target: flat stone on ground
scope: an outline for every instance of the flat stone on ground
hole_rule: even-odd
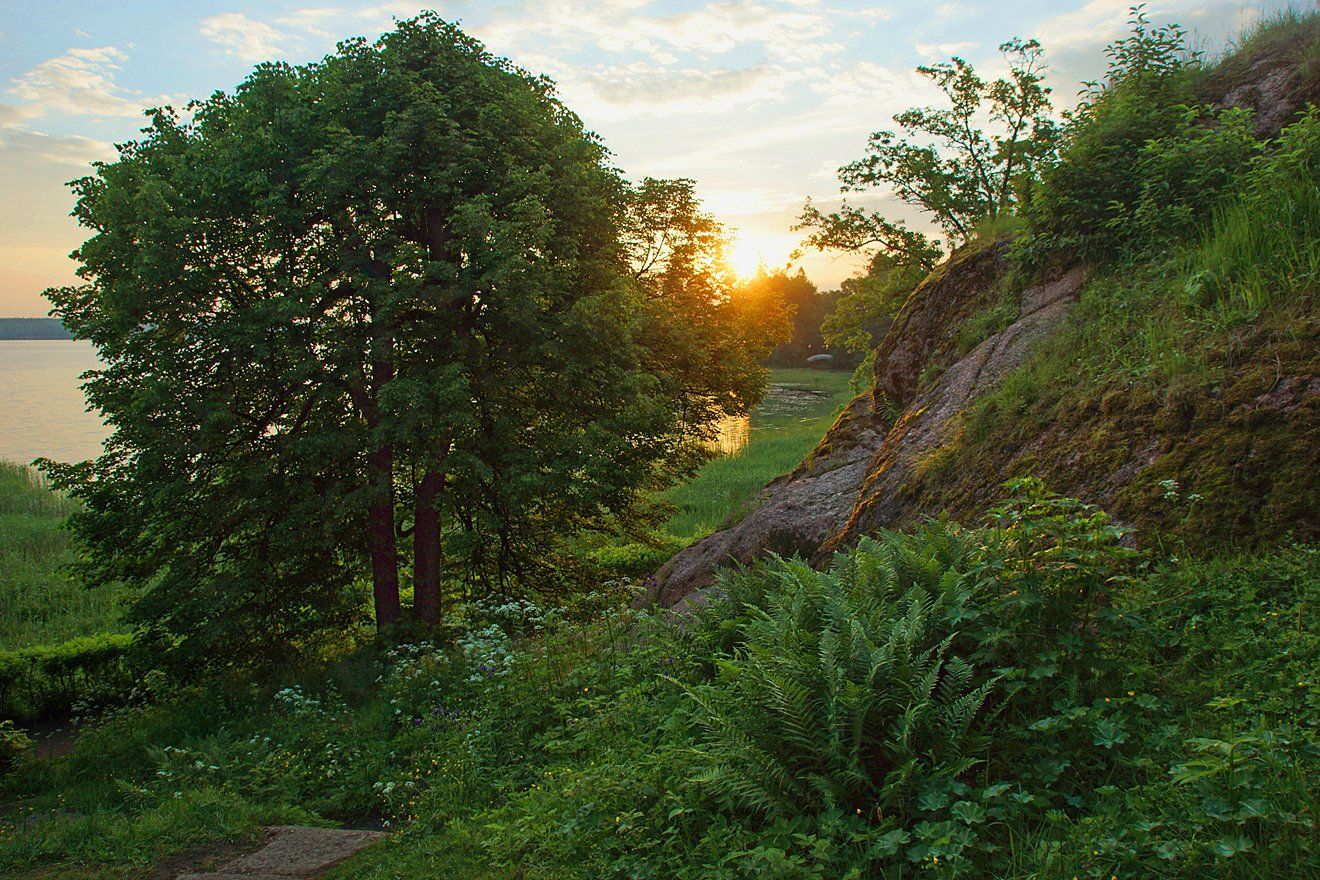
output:
[[[385,835],[379,832],[291,826],[281,826],[268,829],[272,836],[264,847],[226,863],[214,872],[183,874],[177,880],[285,880],[313,878],[325,870],[355,854]]]

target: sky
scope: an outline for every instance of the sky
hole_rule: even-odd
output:
[[[1104,73],[1104,45],[1124,32],[1130,0],[1044,0],[1020,3],[811,0],[594,0],[498,0],[494,2],[268,2],[169,0],[0,0],[0,316],[38,316],[48,312],[41,290],[76,280],[69,253],[87,236],[68,215],[73,201],[65,183],[115,155],[114,145],[133,138],[144,123],[141,108],[167,103],[177,106],[238,84],[257,62],[279,59],[299,64],[321,58],[343,37],[376,35],[423,8],[434,9],[521,66],[556,79],[563,99],[613,151],[615,163],[630,177],[687,177],[696,180],[706,206],[736,235],[731,262],[740,272],[783,265],[801,237],[791,229],[807,196],[825,208],[838,204],[837,167],[863,154],[868,134],[908,107],[937,102],[930,86],[912,69],[957,54],[991,75],[1001,67],[997,46],[1012,36],[1035,37],[1044,44],[1057,104],[1071,104],[1081,82]],[[1153,0],[1146,6],[1155,22],[1178,21],[1190,30],[1199,46],[1213,52],[1277,0]],[[821,288],[833,287],[859,267],[856,257],[810,254],[797,262]],[[860,200],[918,221],[910,211],[877,192]]]

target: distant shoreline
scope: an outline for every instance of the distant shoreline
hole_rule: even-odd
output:
[[[0,318],[0,341],[49,340],[72,340],[74,335],[56,318]]]

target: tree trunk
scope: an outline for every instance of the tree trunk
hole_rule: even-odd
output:
[[[368,510],[368,544],[372,567],[374,606],[377,629],[382,630],[399,621],[401,614],[393,493],[393,446],[385,443],[371,453],[368,460],[368,482],[372,495]]]
[[[414,590],[414,614],[419,621],[429,624],[439,623],[441,607],[441,546],[440,521],[437,502],[444,483],[444,475],[437,469],[430,469],[417,486],[414,519],[414,561],[413,568]]]
[[[382,630],[399,621],[401,612],[394,506],[394,447],[390,441],[373,437],[373,442],[378,444],[368,453],[367,480],[370,493],[368,512],[368,542],[373,574],[373,591],[377,629]],[[394,328],[388,312],[381,305],[378,292],[372,289],[368,294],[371,310],[370,395],[359,405],[374,436],[383,422],[379,403],[381,391],[395,376],[394,351]],[[373,256],[366,273],[378,282],[389,277],[389,267]]]

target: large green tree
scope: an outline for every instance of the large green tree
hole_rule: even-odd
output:
[[[76,253],[84,284],[48,291],[58,317],[97,347],[105,366],[87,377],[86,394],[114,429],[103,456],[77,466],[48,465],[57,483],[86,502],[73,525],[89,547],[86,575],[139,586],[133,618],[181,660],[217,662],[296,646],[300,638],[351,620],[360,604],[354,585],[369,570],[377,625],[388,626],[401,617],[400,584],[411,575],[417,617],[437,621],[447,581],[502,591],[554,578],[563,537],[630,507],[666,472],[693,420],[672,390],[684,384],[679,368],[666,369],[653,343],[666,332],[682,337],[633,276],[620,238],[632,200],[600,144],[556,98],[552,84],[496,58],[456,28],[430,14],[400,23],[377,41],[349,40],[318,64],[262,64],[236,90],[191,106],[189,116],[157,110],[143,136],[76,184],[76,217],[94,234]],[[746,407],[757,388],[727,389],[720,376],[699,393]],[[693,345],[719,348],[738,338],[733,334]]]

